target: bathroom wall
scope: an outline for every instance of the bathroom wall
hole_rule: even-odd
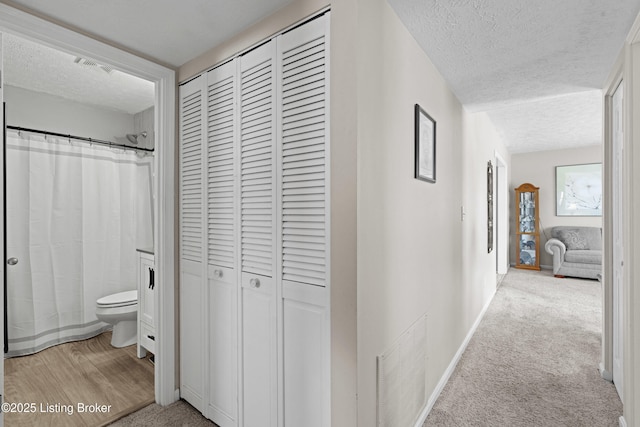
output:
[[[118,142],[122,141],[126,134],[134,132],[134,116],[113,110],[82,104],[59,97],[12,86],[5,86],[4,91],[4,99],[6,104],[7,124],[13,126],[17,126],[47,131]]]
[[[154,107],[151,107],[134,115],[134,132],[137,134],[144,131],[148,133],[146,138],[140,136],[138,139],[138,146],[144,148],[152,149],[155,148],[154,119]]]
[[[154,164],[153,157],[148,155],[140,160],[137,179],[139,197],[137,207],[137,233],[136,240],[138,248],[152,248],[154,244],[153,228],[155,219],[153,205],[155,199],[154,174]],[[154,106],[147,109],[134,115],[134,133],[138,134],[143,131],[147,131],[147,137],[138,137],[138,146],[142,148],[155,149],[154,118]]]

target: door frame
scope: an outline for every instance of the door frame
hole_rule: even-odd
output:
[[[509,210],[508,165],[504,158],[495,150],[495,165],[496,175],[494,192],[496,200],[494,216],[495,220],[494,225],[496,232],[495,240],[496,250],[496,274],[506,274],[509,268]]]
[[[623,385],[624,381],[623,373],[624,369],[622,352],[618,354],[618,364],[616,364],[616,350],[624,349],[624,323],[621,318],[624,314],[624,291],[623,287],[624,275],[624,248],[620,244],[624,245],[625,238],[623,230],[624,224],[624,192],[625,188],[624,179],[625,168],[624,153],[624,141],[616,137],[615,111],[618,103],[615,99],[618,94],[622,96],[621,113],[624,114],[624,82],[622,79],[611,95],[611,104],[607,112],[612,125],[608,128],[612,143],[611,147],[612,161],[611,176],[611,272],[611,282],[612,302],[611,306],[612,324],[612,367],[611,376],[620,397],[624,401]],[[625,120],[623,116],[622,127]]]
[[[0,4],[0,32],[12,34],[75,55],[88,57],[122,71],[155,83],[155,122],[156,148],[154,157],[155,167],[155,192],[154,207],[156,214],[154,228],[154,245],[158,295],[156,308],[157,318],[156,329],[158,355],[155,360],[155,401],[161,405],[167,405],[179,399],[179,391],[176,386],[175,313],[174,305],[175,283],[175,239],[174,234],[175,212],[175,108],[176,98],[175,71],[107,44],[4,4]],[[2,382],[0,390],[5,390]],[[1,259],[5,260],[5,253]]]
[[[632,184],[639,179],[634,171],[640,170],[640,131],[637,127],[640,122],[640,13],[627,36],[625,42],[608,78],[603,86],[604,104],[603,166],[604,200],[603,223],[604,244],[603,273],[603,344],[602,361],[600,369],[604,378],[611,380],[613,365],[613,293],[612,289],[613,271],[612,257],[613,241],[613,203],[611,195],[614,163],[612,137],[612,96],[621,81],[624,81],[623,94],[623,136],[624,166],[622,204],[623,202],[623,231],[624,235],[623,250],[625,260],[622,290],[624,297],[623,306],[622,339],[624,344],[623,355],[623,370],[625,374],[623,385],[623,415],[620,419],[620,426],[640,424],[640,403],[636,397],[636,386],[640,384],[640,342],[633,339],[640,330],[640,318],[634,314],[634,308],[640,306],[640,294],[635,285],[635,267],[640,261],[640,248],[637,242],[640,237],[640,212],[635,212],[633,208],[635,201],[640,201],[640,187]]]
[[[603,254],[602,288],[603,302],[602,355],[600,366],[601,377],[611,382],[613,378],[613,323],[614,319],[613,282],[613,209],[614,162],[615,156],[613,144],[613,96],[620,84],[624,78],[624,57],[622,53],[616,62],[614,69],[605,85],[603,96],[603,204],[603,215],[602,220],[604,249]],[[623,116],[627,114],[627,106],[623,104]],[[627,94],[623,92],[623,102],[626,102]],[[627,117],[623,117],[626,128]],[[622,145],[627,145],[625,140]]]

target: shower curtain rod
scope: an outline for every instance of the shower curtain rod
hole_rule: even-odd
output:
[[[125,148],[140,151],[150,152],[154,152],[154,149],[145,148],[126,145],[109,141],[90,138],[71,135],[28,128],[6,125],[7,129],[14,130],[19,132],[21,131],[65,138],[86,142],[114,147]]]

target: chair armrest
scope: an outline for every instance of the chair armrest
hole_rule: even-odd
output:
[[[563,242],[555,238],[551,238],[546,242],[545,247],[546,252],[553,255],[557,252],[561,261],[564,259],[564,255],[566,251],[566,247]]]

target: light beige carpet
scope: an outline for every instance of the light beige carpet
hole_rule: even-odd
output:
[[[203,417],[201,413],[184,401],[181,400],[165,407],[160,406],[154,403],[132,414],[121,419],[109,425],[115,427],[138,427],[142,426],[165,427],[217,427],[217,425],[209,420]]]
[[[622,413],[622,405],[613,385],[601,378],[598,371],[601,349],[601,285],[597,281],[573,279],[555,279],[549,271],[539,272],[511,269],[503,281],[478,329],[426,421],[425,426],[568,426],[593,427],[618,426],[618,420]]]

